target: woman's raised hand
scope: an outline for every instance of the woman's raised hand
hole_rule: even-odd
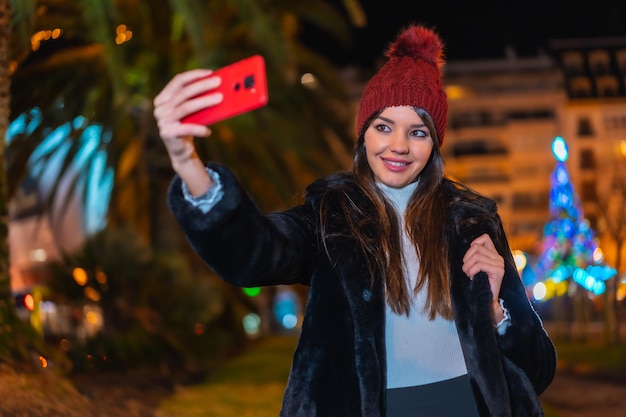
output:
[[[223,98],[221,93],[207,94],[200,94],[214,89],[220,85],[221,81],[220,77],[211,77],[212,71],[204,69],[194,69],[176,75],[162,90],[154,99],[154,114],[158,127],[160,136],[167,150],[173,168],[181,177],[193,195],[199,195],[205,192],[211,186],[212,182],[195,150],[194,137],[209,137],[212,131],[206,126],[180,122],[184,117],[201,109],[220,103]]]

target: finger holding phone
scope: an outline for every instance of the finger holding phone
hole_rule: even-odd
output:
[[[221,92],[211,92],[221,86],[221,77],[212,75],[214,71],[203,69],[194,69],[176,75],[154,99],[154,114],[159,130],[159,134],[167,150],[173,168],[176,172],[186,183],[192,195],[200,195],[207,191],[212,185],[212,180],[205,170],[204,165],[197,154],[194,143],[194,137],[207,137],[212,133],[209,127],[201,124],[189,123],[182,123],[181,119],[202,109],[209,108],[218,104],[224,99]]]
[[[268,92],[267,77],[264,58],[260,55],[253,55],[215,70],[196,69],[184,72],[174,77],[154,100],[154,114],[158,124],[160,135],[167,149],[173,168],[188,187],[190,193],[194,196],[203,195],[214,182],[206,172],[204,165],[195,151],[193,137],[207,137],[212,133],[208,127],[213,124],[265,106],[268,102]]]

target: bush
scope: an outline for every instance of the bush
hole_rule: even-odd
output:
[[[240,320],[246,310],[217,278],[208,274],[194,276],[179,254],[154,252],[140,241],[131,231],[107,229],[89,239],[80,250],[51,265],[52,277],[49,283],[50,294],[48,299],[57,303],[71,306],[77,312],[89,306],[101,312],[101,327],[93,331],[96,318],[92,317],[93,323],[87,323],[84,317],[76,317],[75,331],[60,338],[77,372],[99,369],[155,368],[167,372],[179,370],[199,372],[217,357],[227,355],[240,346],[245,339]]]

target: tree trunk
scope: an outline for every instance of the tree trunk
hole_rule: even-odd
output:
[[[604,294],[604,310],[605,332],[605,344],[608,346],[617,346],[620,342],[620,327],[618,315],[617,300],[617,292],[619,276],[621,252],[622,245],[620,240],[616,239],[616,248],[617,252],[616,257],[616,275],[606,281],[606,290]]]
[[[605,333],[605,344],[608,346],[614,346],[617,344],[616,335],[618,331],[616,323],[616,309],[614,284],[616,284],[616,276],[606,281],[607,287],[604,296],[604,311]]]
[[[615,265],[616,273],[613,277],[606,281],[606,290],[604,296],[604,307],[603,311],[605,327],[604,332],[605,344],[608,346],[616,346],[621,343],[620,328],[619,308],[617,300],[617,292],[619,284],[622,251],[623,247],[623,241],[619,232],[621,225],[616,232],[612,233],[612,237],[616,245],[616,250]]]
[[[573,296],[574,314],[574,323],[576,331],[574,334],[575,336],[575,340],[582,342],[588,342],[590,338],[589,335],[591,308],[590,301],[588,297],[588,291],[578,285]]]
[[[11,283],[9,269],[8,224],[8,216],[6,190],[5,151],[5,137],[8,127],[10,111],[9,47],[11,24],[10,0],[0,0],[0,356],[5,357],[11,355],[15,349],[14,327],[16,322],[15,305],[11,290]]]
[[[32,365],[36,364],[30,361],[28,347],[35,349],[43,354],[47,353],[43,340],[30,324],[19,319],[15,309],[15,301],[11,290],[10,259],[8,232],[9,222],[8,211],[7,180],[5,159],[6,135],[8,129],[10,113],[10,68],[9,49],[11,34],[11,15],[10,0],[0,0],[0,358],[6,360],[16,360],[24,364]]]
[[[616,259],[615,264],[617,273],[611,280],[612,282],[613,302],[615,305],[614,309],[615,321],[614,338],[615,344],[619,344],[622,342],[620,332],[621,327],[620,318],[620,312],[619,305],[617,305],[617,290],[619,286],[620,273],[622,249],[623,249],[623,242],[620,238],[616,242]]]

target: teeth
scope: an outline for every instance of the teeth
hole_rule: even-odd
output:
[[[409,165],[406,163],[399,162],[393,161],[388,161],[387,159],[386,163],[393,166],[399,166],[397,167]]]

